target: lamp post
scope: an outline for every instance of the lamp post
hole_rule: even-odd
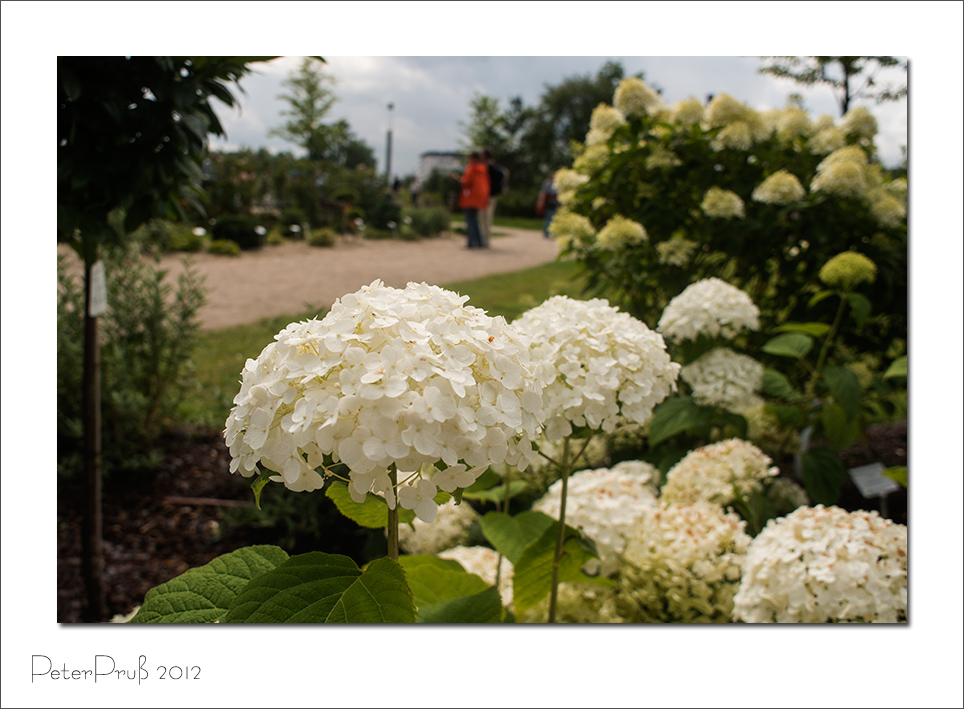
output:
[[[386,148],[386,181],[391,185],[391,168],[392,146],[392,120],[394,105],[393,103],[388,103],[388,124]]]

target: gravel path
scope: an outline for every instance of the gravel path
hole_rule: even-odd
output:
[[[204,254],[196,254],[192,260],[197,271],[204,276],[209,293],[199,315],[202,329],[211,330],[256,321],[261,318],[329,307],[339,298],[379,279],[389,286],[401,288],[411,281],[440,285],[487,275],[524,269],[553,261],[557,253],[555,243],[535,231],[499,228],[490,249],[474,250],[465,249],[465,236],[450,235],[413,242],[389,240],[341,240],[332,248],[310,247],[304,241],[269,247],[234,258]],[[161,260],[163,267],[168,268],[172,277],[182,269],[180,256],[170,255]]]
[[[190,260],[208,290],[206,301],[199,314],[202,330],[212,330],[256,321],[262,318],[330,307],[335,300],[379,278],[388,286],[401,288],[411,281],[441,285],[492,274],[516,271],[553,261],[557,253],[556,244],[536,231],[496,227],[490,249],[466,250],[464,236],[449,234],[416,242],[383,240],[342,239],[333,248],[311,247],[302,241],[268,247],[234,258],[203,253],[190,255]],[[168,270],[168,278],[174,280],[183,269],[183,254],[168,254],[161,259],[161,266]]]

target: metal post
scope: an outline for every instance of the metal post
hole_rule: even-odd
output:
[[[391,170],[392,148],[392,120],[394,104],[389,102],[388,107],[389,115],[387,135],[386,152],[386,181],[391,185]]]

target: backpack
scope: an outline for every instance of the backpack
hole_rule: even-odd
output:
[[[489,164],[488,170],[490,185],[490,196],[497,196],[503,193],[505,189],[506,175],[505,169],[495,165]]]

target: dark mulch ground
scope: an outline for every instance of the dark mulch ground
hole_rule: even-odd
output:
[[[142,601],[147,590],[215,557],[250,543],[278,543],[277,530],[227,524],[224,517],[233,505],[251,505],[250,481],[229,473],[230,458],[219,432],[172,432],[162,444],[166,452],[162,467],[154,474],[105,483],[103,500],[105,568],[109,614],[126,614]],[[82,622],[84,590],[80,567],[80,488],[75,485],[61,484],[58,493],[58,623]],[[907,424],[903,423],[868,426],[867,440],[854,446],[842,456],[848,468],[879,461],[886,466],[907,465]],[[878,509],[878,500],[864,500],[854,485],[847,481],[840,504],[849,509]],[[902,490],[887,497],[888,516],[900,523],[907,524],[907,494]],[[333,548],[326,543],[326,551],[355,555],[363,540],[343,538],[343,548]]]

